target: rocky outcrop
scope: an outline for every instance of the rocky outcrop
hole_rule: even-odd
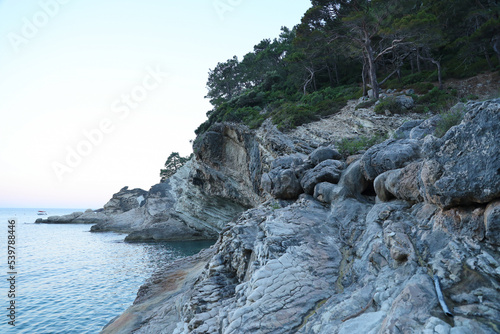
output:
[[[89,209],[84,212],[75,212],[67,215],[59,216],[50,216],[45,219],[40,218],[35,221],[35,223],[54,224],[93,224],[104,223],[107,221],[108,217],[100,211],[96,211]]]
[[[304,157],[297,154],[295,155],[289,155],[276,159],[271,164],[271,170],[262,176],[261,184],[264,191],[271,194],[273,197],[283,199],[297,199],[299,195],[303,192],[300,182],[300,172],[304,163]]]
[[[323,182],[336,183],[339,181],[342,169],[343,169],[344,165],[342,161],[328,159],[321,162],[313,168],[307,171],[302,178],[301,181],[302,189],[303,187],[305,193],[312,195],[314,191],[315,186],[319,183]]]
[[[398,140],[396,139],[390,139],[368,149],[361,159],[361,167],[367,180],[373,181],[376,177],[384,172],[398,168],[400,168],[420,158],[420,145],[417,140],[407,139]]]
[[[422,182],[422,192],[427,201],[445,207],[460,205],[468,205],[478,203],[487,203],[500,196],[500,142],[499,138],[500,130],[500,115],[499,110],[500,99],[491,101],[471,103],[467,106],[469,110],[461,124],[452,128],[440,139],[431,136],[427,136],[422,150],[427,157],[422,168],[421,178]]]
[[[120,191],[113,195],[111,199],[103,206],[104,213],[108,215],[114,214],[118,214],[140,207],[144,205],[147,193],[147,191],[138,188],[130,190],[128,190],[128,187],[123,187]]]
[[[354,159],[338,170],[341,179],[313,181],[313,196],[303,193],[295,200],[282,200],[277,192],[262,190],[260,202],[220,228],[219,240],[211,249],[168,266],[154,276],[141,289],[133,306],[104,329],[103,333],[425,333],[496,333],[500,327],[500,300],[499,215],[500,185],[498,181],[500,100],[481,103],[469,103],[464,121],[439,139],[432,136],[434,123],[415,122],[400,131],[404,136],[397,136],[368,150],[358,161]],[[316,167],[329,160],[311,162],[312,145],[299,145],[307,156],[279,158],[279,154],[293,154],[294,140],[268,131],[268,138],[273,138],[273,144],[261,138],[255,140],[259,150],[262,177],[245,179],[251,189],[267,176],[271,179],[274,170],[290,170],[300,182]],[[193,169],[200,161],[196,160],[170,180],[165,190],[172,194],[174,212],[189,213],[185,193],[198,189],[196,196],[202,196],[207,188],[214,198],[224,199],[228,192],[219,192],[216,186],[189,188],[184,182],[192,182]],[[440,279],[443,295],[454,317],[447,316],[440,307],[433,283],[434,274]],[[227,166],[210,164],[212,179]],[[224,139],[225,130],[211,135],[219,143]],[[232,135],[240,143],[252,143],[253,139]],[[241,153],[237,161],[254,161]],[[202,149],[207,154],[224,154]],[[233,194],[241,194],[241,188],[235,188]],[[143,210],[149,207],[147,199]]]

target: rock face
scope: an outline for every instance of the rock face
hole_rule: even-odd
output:
[[[166,183],[149,192],[144,206],[129,211],[146,210],[160,221],[177,220],[201,233],[212,228],[220,233],[216,245],[195,256],[179,260],[156,273],[140,290],[134,305],[104,329],[102,333],[322,333],[497,333],[500,326],[500,149],[500,99],[486,102],[467,104],[464,122],[451,129],[440,140],[432,136],[439,119],[412,122],[400,128],[391,139],[368,150],[362,157],[345,162],[332,159],[336,157],[313,150],[314,142],[276,132],[269,125],[259,130],[254,138],[244,129],[230,131],[223,125],[207,135],[212,143],[201,143],[197,157]],[[446,302],[454,317],[447,317],[440,307],[433,283],[434,274],[439,277]],[[334,165],[327,177],[311,177]],[[238,181],[254,192],[250,195],[233,183]],[[200,208],[211,200],[211,213],[203,213]],[[221,162],[202,165],[206,155]],[[222,224],[210,220],[218,214],[228,223]],[[224,157],[224,151],[237,155],[232,158]],[[244,173],[236,174],[237,168],[243,168]],[[228,220],[233,212],[238,219]],[[202,229],[198,219],[208,226]],[[153,239],[157,230],[149,230]]]
[[[468,105],[469,110],[461,124],[451,129],[440,139],[430,136],[425,143],[424,152],[427,157],[422,168],[422,178],[423,194],[429,202],[445,207],[460,205],[468,205],[478,203],[487,203],[500,196],[500,143],[499,139],[500,129],[500,114],[498,108],[500,99],[491,101],[472,103]]]
[[[420,158],[420,146],[418,140],[406,139],[400,140],[392,139],[369,148],[368,150],[363,156],[361,160],[361,166],[367,180],[374,180],[379,175],[387,171],[403,167],[409,163],[414,161]]]
[[[341,161],[328,159],[321,162],[313,168],[307,171],[302,178],[301,183],[303,189],[305,193],[312,195],[314,191],[314,187],[319,183],[323,182],[336,183],[339,181],[342,169],[344,164]]]

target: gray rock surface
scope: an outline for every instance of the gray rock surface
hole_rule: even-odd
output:
[[[394,132],[392,136],[393,139],[410,139],[410,132],[424,122],[423,120],[412,120],[404,123],[397,129]]]
[[[314,188],[317,184],[322,182],[337,183],[340,178],[342,169],[344,168],[344,163],[340,161],[336,160],[324,160],[324,161],[315,166],[314,168],[307,171],[301,179],[300,183],[306,194],[312,195],[314,192]]]
[[[403,95],[399,95],[395,97],[395,102],[400,105],[402,109],[408,110],[413,108],[415,103],[414,102],[413,98],[410,96]]]
[[[452,128],[440,139],[431,136],[427,137],[423,147],[423,152],[426,158],[421,171],[422,186],[422,194],[426,200],[446,208],[458,205],[469,205],[475,203],[487,203],[500,196],[500,99],[483,102],[472,102],[467,105],[468,112],[461,124]]]
[[[138,188],[130,190],[128,190],[128,187],[123,187],[120,191],[113,195],[111,199],[103,206],[104,213],[109,215],[112,214],[118,214],[140,207],[144,205],[147,193],[147,191]]]
[[[272,161],[271,166],[272,169],[267,173],[263,174],[261,182],[262,189],[274,197],[280,199],[297,199],[299,195],[303,192],[299,179],[302,173],[302,167],[304,164],[304,157],[299,154],[292,155],[287,155]]]
[[[302,188],[294,170],[289,168],[290,169],[282,169],[276,168],[267,173],[262,176],[262,181],[261,181],[263,189],[274,197],[281,199],[297,199],[299,195],[303,192]]]
[[[44,219],[41,218],[36,220],[36,223],[53,224],[93,224],[104,223],[109,219],[106,215],[101,212],[97,212],[92,210],[87,210],[84,212],[75,212],[67,215],[59,216],[49,216],[48,218]]]
[[[371,181],[384,172],[403,167],[412,162],[420,158],[420,145],[417,140],[409,139],[404,139],[398,140],[394,139],[390,139],[368,149],[361,159],[361,167],[366,178]]]
[[[326,160],[339,160],[343,157],[342,156],[338,151],[330,147],[319,147],[310,154],[309,159],[314,166],[315,166],[322,162]]]
[[[383,201],[387,201],[394,198],[400,199],[415,203],[423,201],[420,191],[419,185],[420,179],[420,174],[422,166],[422,162],[414,162],[401,169],[396,169],[385,172],[376,177],[374,183],[374,187],[378,198]]]
[[[424,121],[417,126],[410,130],[409,137],[411,139],[417,139],[417,140],[425,138],[425,136],[430,135],[434,135],[436,130],[436,128],[439,122],[443,118],[439,115],[436,115]]]

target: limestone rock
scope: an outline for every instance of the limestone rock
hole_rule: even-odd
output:
[[[440,139],[430,138],[424,146],[424,153],[428,157],[424,162],[421,175],[422,183],[422,194],[426,201],[447,208],[458,205],[468,205],[474,203],[487,203],[500,196],[500,99],[483,102],[475,102],[467,104],[468,112],[461,124],[452,128]]]
[[[107,216],[101,212],[97,212],[92,210],[87,210],[84,212],[75,212],[67,215],[59,216],[50,216],[46,219],[37,219],[36,223],[53,224],[94,224],[103,223],[108,220]]]
[[[420,146],[417,140],[409,139],[396,140],[394,139],[390,139],[368,149],[361,159],[361,167],[367,180],[372,181],[379,175],[389,170],[401,168],[414,161],[420,158]]]
[[[300,183],[305,193],[312,195],[314,191],[314,187],[319,183],[324,182],[336,183],[340,180],[341,171],[345,165],[340,161],[336,160],[326,160],[320,163],[312,169],[307,171],[302,178]]]
[[[415,139],[419,140],[424,138],[425,136],[434,134],[437,126],[439,122],[443,118],[439,115],[436,115],[424,121],[412,129],[411,130],[409,136],[410,139]]]
[[[338,151],[330,147],[319,147],[310,154],[309,159],[311,162],[313,166],[315,166],[322,162],[326,160],[339,160],[343,157],[342,156]]]
[[[356,198],[362,200],[364,200],[363,192],[369,187],[369,183],[365,178],[360,167],[360,161],[358,160],[347,167],[342,173],[338,184],[334,184],[327,182],[318,183],[315,187],[313,196],[320,201],[329,204],[336,200],[350,198]]]
[[[411,132],[414,128],[418,126],[423,122],[425,121],[421,120],[412,120],[404,123],[397,129],[393,132],[392,138],[397,139],[409,139],[410,137]]]
[[[403,95],[399,95],[395,97],[395,102],[400,105],[402,109],[408,110],[413,108],[415,103],[414,102],[413,98],[410,96]]]
[[[263,189],[272,195],[273,197],[281,199],[297,199],[300,193],[304,192],[303,191],[299,181],[293,169],[281,169],[277,168],[272,170],[268,173],[264,174],[261,181]]]
[[[119,192],[115,193],[112,197],[104,206],[104,214],[117,214],[125,212],[139,207],[144,205],[147,193],[147,191],[138,188],[130,190],[129,191],[128,187],[123,187]]]
[[[225,124],[212,125],[211,131],[205,133],[197,139],[193,147],[197,163],[190,176],[195,184],[207,195],[216,196],[228,199],[245,207],[255,206],[259,202],[260,184],[262,173],[262,165],[259,145],[253,132],[243,125]]]
[[[417,202],[422,202],[423,198],[420,193],[419,183],[422,164],[421,162],[414,162],[401,169],[396,169],[385,172],[376,177],[374,183],[374,187],[379,199],[386,202],[392,198],[396,198],[416,203]]]
[[[130,239],[155,240],[167,238],[174,232],[192,238],[199,232],[203,237],[218,236],[218,242],[210,249],[162,268],[140,290],[134,305],[104,329],[103,333],[172,333],[179,334],[296,333],[300,334],[367,333],[495,333],[500,326],[499,303],[500,262],[498,258],[498,196],[495,191],[498,152],[497,101],[467,105],[470,111],[461,125],[453,128],[440,140],[432,136],[433,122],[417,122],[401,130],[402,135],[369,149],[360,160],[352,161],[345,170],[342,162],[328,159],[315,166],[305,161],[314,149],[332,143],[332,128],[342,130],[346,125],[328,121],[328,127],[316,128],[311,125],[287,134],[280,133],[268,124],[254,132],[240,126],[228,124],[215,126],[197,145],[197,155],[164,184],[151,187],[144,205],[110,217],[109,226],[133,228]],[[303,182],[309,194],[300,194],[296,201],[271,199],[261,188],[272,191],[273,186],[265,185],[276,171],[283,181],[288,174]],[[473,184],[490,193],[469,202],[455,199],[461,197],[451,192],[441,192],[440,183],[443,177],[453,178],[465,187],[454,190],[462,195]],[[379,128],[376,122],[389,119],[363,110],[355,114],[336,115],[335,121],[344,116],[350,130],[362,132],[356,122],[363,122],[363,128]],[[449,323],[438,304],[432,281],[433,274],[440,277],[444,295],[456,316]],[[323,168],[332,168],[328,181],[319,178]],[[371,180],[379,200],[375,201],[371,192]],[[388,128],[394,128],[402,124],[394,121]],[[462,159],[478,161],[465,163]]]
[[[431,315],[430,310],[436,306],[437,300],[431,280],[427,275],[418,275],[410,282],[396,298],[393,303],[388,315],[383,322],[380,332],[386,333],[391,333],[406,332],[410,333],[423,324]]]
[[[196,240],[207,239],[207,238],[202,232],[191,229],[181,222],[173,219],[169,219],[168,224],[163,224],[162,227],[155,227],[147,228],[132,232],[125,239],[126,242],[147,242],[170,241]]]

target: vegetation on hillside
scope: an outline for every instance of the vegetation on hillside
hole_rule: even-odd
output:
[[[414,89],[417,112],[439,112],[452,102],[461,98],[456,91],[445,89],[443,79],[469,77],[485,71],[491,71],[500,69],[500,0],[409,0],[405,1],[389,0],[311,0],[312,7],[304,15],[300,23],[292,29],[283,27],[278,38],[263,40],[241,59],[234,57],[217,65],[210,70],[207,85],[209,99],[214,108],[207,113],[208,120],[196,130],[197,135],[207,131],[213,123],[222,121],[241,122],[252,128],[258,127],[265,119],[270,118],[283,131],[337,112],[344,106],[347,100],[367,95],[369,88],[375,101],[379,98],[381,88],[402,89]]]
[[[181,157],[178,152],[172,152],[167,159],[165,163],[164,167],[165,168],[160,170],[160,175],[161,179],[160,182],[164,182],[169,178],[176,173],[176,171],[192,158],[192,155],[187,157]]]

